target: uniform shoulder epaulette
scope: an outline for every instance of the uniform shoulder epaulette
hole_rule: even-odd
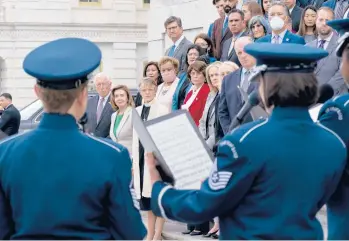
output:
[[[244,124],[232,130],[229,134],[229,136],[233,137],[241,142],[244,139],[254,130],[268,122],[268,119],[260,119],[258,120]]]
[[[120,153],[124,151],[125,147],[124,147],[121,145],[108,139],[109,138],[104,138],[96,137],[92,135],[88,134],[86,134],[86,136],[95,141],[100,143],[113,149],[119,152]]]

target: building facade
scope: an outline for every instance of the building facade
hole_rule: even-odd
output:
[[[148,37],[149,41],[148,46],[148,60],[157,60],[164,54],[166,49],[172,45],[171,41],[167,36],[165,32],[164,22],[168,17],[173,15],[181,18],[184,30],[184,34],[188,40],[193,41],[195,36],[200,33],[203,32],[207,33],[210,24],[219,17],[215,8],[212,4],[212,0],[151,0],[149,13],[148,14]]]
[[[132,88],[137,87],[137,80],[142,76],[143,66],[147,58],[147,24],[149,5],[149,0],[14,0],[0,0],[0,93],[8,92],[13,95],[15,106],[22,107],[36,99],[33,87],[35,80],[26,74],[22,68],[23,59],[32,49],[46,42],[63,37],[77,37],[89,39],[99,45],[102,51],[102,63],[98,71],[102,71],[111,76],[114,85],[119,84],[125,84]]]

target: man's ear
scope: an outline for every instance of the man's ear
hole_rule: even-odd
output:
[[[37,97],[40,99],[40,88],[36,83],[34,86],[34,91]]]
[[[78,104],[82,105],[80,104],[85,104],[83,103],[87,100],[88,94],[88,90],[87,85],[83,87],[84,88],[80,90],[82,91],[79,91],[77,99],[78,103]]]

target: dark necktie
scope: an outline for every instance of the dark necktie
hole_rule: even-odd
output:
[[[326,42],[326,40],[319,40],[319,44],[318,48],[324,49],[324,45]]]

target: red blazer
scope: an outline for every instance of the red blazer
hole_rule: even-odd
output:
[[[189,108],[189,112],[190,114],[197,126],[199,125],[199,120],[201,119],[205,106],[208,95],[210,91],[209,87],[207,83],[205,83],[201,88],[198,93],[195,99]],[[189,100],[193,93],[192,89],[191,91],[189,91],[185,98],[184,103],[185,105],[188,100]]]

